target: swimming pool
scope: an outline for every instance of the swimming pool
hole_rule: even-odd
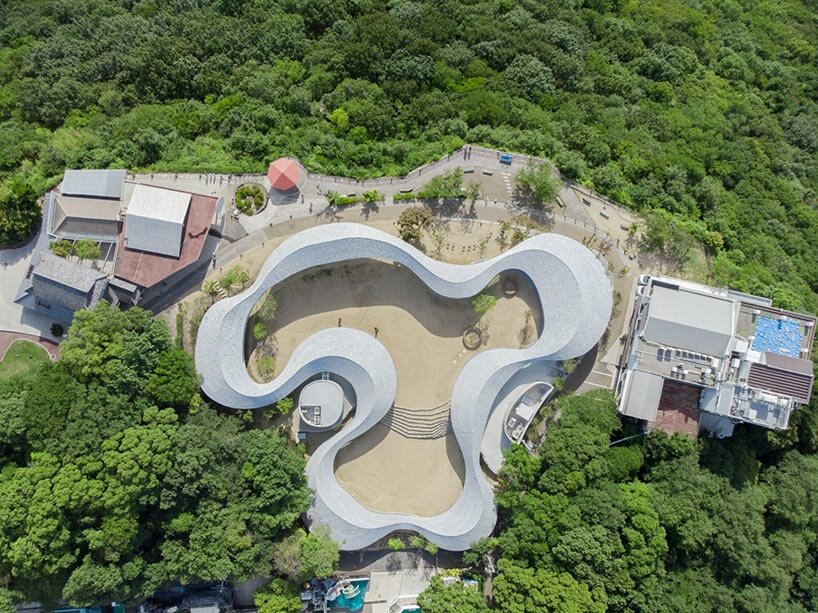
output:
[[[328,610],[346,610],[354,613],[362,609],[364,602],[364,596],[368,586],[369,579],[351,580],[352,585],[358,587],[358,591],[354,596],[348,597],[341,592],[336,598],[327,601]]]

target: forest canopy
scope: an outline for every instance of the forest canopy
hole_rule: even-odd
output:
[[[50,0],[42,1],[0,1],[0,243],[25,238],[39,215],[27,187],[38,193],[57,182],[66,167],[125,167],[140,171],[259,172],[272,157],[292,154],[314,170],[357,177],[402,173],[469,141],[549,157],[565,173],[649,216],[658,241],[703,241],[709,251],[712,282],[770,296],[782,307],[818,308],[818,215],[816,205],[818,138],[816,3],[812,0],[753,1],[507,0]]]
[[[476,568],[496,567],[492,588],[494,609],[509,613],[642,612],[651,613],[804,613],[818,609],[818,584],[816,580],[818,456],[815,452],[815,403],[797,413],[791,430],[783,435],[750,426],[738,426],[733,439],[692,439],[657,431],[646,437],[634,436],[633,426],[619,421],[612,392],[601,390],[579,395],[563,395],[556,401],[561,418],[550,427],[543,447],[534,456],[518,445],[509,449],[501,472],[497,499],[502,527],[495,536],[476,543],[463,560]],[[446,587],[434,581],[420,598],[424,613],[477,613],[488,610],[481,592],[456,585]]]
[[[172,342],[166,324],[137,307],[124,313],[102,301],[92,310],[78,312],[61,349],[61,358],[28,375],[0,382],[0,611],[6,612],[5,601],[39,601],[50,607],[61,601],[85,607],[115,601],[135,604],[158,588],[174,582],[237,580],[270,575],[283,558],[278,552],[286,545],[303,549],[295,561],[309,572],[331,573],[338,560],[338,547],[324,534],[307,535],[296,528],[310,501],[303,451],[274,429],[254,429],[235,416],[225,415],[201,403],[193,360]]]

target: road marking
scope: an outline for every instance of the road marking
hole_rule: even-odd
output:
[[[596,370],[592,370],[592,374],[596,374],[610,378],[614,378],[614,375],[613,375],[609,373]]]

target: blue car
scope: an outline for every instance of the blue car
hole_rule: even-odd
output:
[[[512,155],[507,153],[502,153],[504,154],[500,154],[499,159],[500,163],[503,164],[507,165],[511,165],[513,159]]]

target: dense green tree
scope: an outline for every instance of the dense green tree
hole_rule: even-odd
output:
[[[519,198],[526,204],[537,207],[542,207],[553,202],[559,191],[559,182],[553,178],[550,167],[544,163],[537,165],[531,165],[518,171],[515,177],[515,181]]]
[[[433,576],[429,585],[418,597],[418,604],[422,610],[431,613],[476,613],[489,612],[489,607],[478,585],[469,585],[459,581],[445,585],[440,577]]]
[[[180,409],[194,406],[199,399],[198,395],[199,383],[192,358],[181,349],[173,347],[158,356],[154,367],[145,387],[145,392],[158,406],[176,408]]]
[[[298,586],[295,584],[279,578],[276,578],[268,585],[254,592],[254,601],[259,613],[299,613],[301,609]]]
[[[326,531],[317,530],[307,534],[304,530],[298,529],[280,542],[276,549],[274,565],[276,570],[296,582],[317,578],[325,578],[330,576],[337,570],[339,559],[339,545],[333,541]]]
[[[18,176],[0,185],[0,244],[6,244],[18,242],[28,237],[34,227],[35,223],[40,219],[40,210],[38,204],[38,195],[31,183],[22,177]]]
[[[307,508],[309,496],[304,473],[304,453],[274,431],[246,431],[240,422],[199,404],[198,383],[190,357],[171,345],[165,324],[136,309],[123,313],[106,305],[77,314],[59,361],[30,376],[0,384],[0,412],[5,418],[0,434],[0,451],[4,470],[0,472],[0,574],[22,598],[52,603],[62,599],[88,606],[111,600],[133,602],[170,581],[205,581],[228,578],[244,579],[270,574],[276,545]],[[305,536],[305,565],[310,572],[332,572],[338,558],[338,546],[319,534]],[[102,353],[131,371],[130,377],[108,369],[96,353]]]
[[[594,598],[588,586],[578,582],[567,572],[558,573],[550,570],[529,568],[514,565],[503,560],[499,566],[500,572],[494,583],[494,597],[500,609],[512,613],[532,613],[540,611],[558,613],[581,613],[592,612],[603,613],[606,609],[606,603]]]

